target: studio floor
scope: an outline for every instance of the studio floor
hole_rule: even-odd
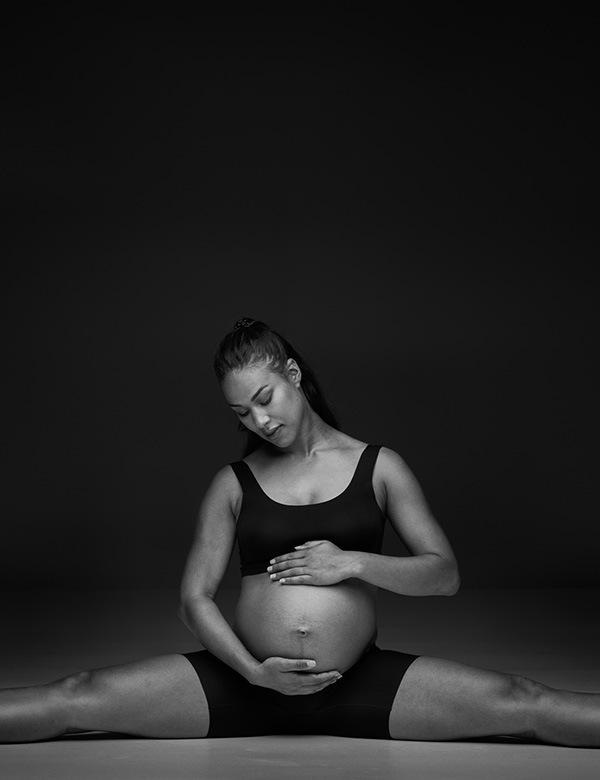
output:
[[[426,743],[320,737],[280,737],[190,740],[149,740],[104,733],[78,734],[43,743],[0,746],[0,777],[4,780],[83,780],[136,778],[174,780],[197,778],[204,780],[236,779],[367,778],[453,779],[544,778],[548,780],[597,780],[600,776],[600,750],[566,748],[508,739]],[[519,673],[557,687],[600,692],[600,590],[463,590],[453,598],[409,598],[380,594],[378,645],[418,654],[444,657],[486,668]],[[195,649],[198,645],[177,618],[177,591],[134,591],[19,593],[5,594],[2,607],[0,687],[39,684],[79,670],[135,660],[147,656]],[[236,594],[227,590],[218,597],[225,616],[230,616]]]

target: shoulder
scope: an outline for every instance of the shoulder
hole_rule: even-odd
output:
[[[218,504],[222,506],[229,506],[234,514],[239,507],[242,495],[242,489],[233,469],[230,465],[226,465],[216,472],[211,481],[206,492],[204,501],[210,504]]]
[[[416,478],[402,457],[395,451],[385,446],[381,446],[376,461],[374,471],[374,479],[387,493],[392,489],[410,488],[416,484]]]
[[[409,468],[404,460],[396,451],[384,446],[379,446],[379,450],[376,465],[378,470],[382,473],[400,469]]]
[[[211,488],[217,491],[229,492],[233,491],[235,492],[239,487],[239,482],[231,465],[230,464],[224,466],[215,473],[211,481],[209,490]]]

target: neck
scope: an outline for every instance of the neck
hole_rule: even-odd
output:
[[[318,451],[326,447],[330,444],[332,439],[338,432],[322,420],[307,402],[305,412],[298,435],[294,441],[287,447],[282,452],[302,458],[308,459]]]

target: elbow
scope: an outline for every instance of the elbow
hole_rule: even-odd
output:
[[[461,582],[460,581],[460,576],[457,570],[455,576],[449,583],[443,595],[449,596],[453,596],[459,591]]]
[[[177,612],[179,619],[189,628],[191,616],[197,613],[201,605],[205,598],[204,596],[182,596],[180,599]]]
[[[448,570],[446,573],[444,591],[442,595],[450,596],[454,595],[459,591],[461,582],[458,567],[455,562]]]
[[[455,561],[444,560],[444,564],[438,581],[435,595],[448,596],[455,595],[459,590],[461,582],[458,567]]]
[[[179,619],[185,623],[186,623],[186,619],[187,609],[186,605],[184,601],[180,601],[179,605],[178,606],[177,612]]]
[[[177,611],[178,618],[189,628],[189,615],[187,603],[183,601],[180,601]]]
[[[177,610],[177,614],[179,618],[185,625],[189,627],[190,621],[190,616],[197,611],[198,599],[186,597],[187,598],[181,598]]]

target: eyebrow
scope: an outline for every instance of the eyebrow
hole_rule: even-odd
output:
[[[263,385],[257,390],[251,398],[251,401],[254,401],[262,391],[268,387],[268,385]],[[244,406],[241,404],[228,404],[231,406]]]

